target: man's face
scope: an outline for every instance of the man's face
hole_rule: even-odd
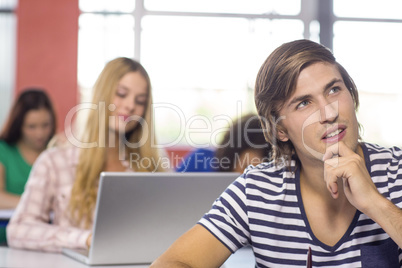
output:
[[[349,91],[345,85],[341,75],[335,65],[327,63],[320,62],[311,65],[303,70],[298,77],[295,91],[287,101],[279,112],[282,119],[279,123],[278,138],[282,141],[290,140],[293,144],[297,154],[301,161],[309,159],[314,161],[317,159],[321,160],[323,155],[328,147],[342,140],[353,151],[357,151],[358,139],[358,126],[353,99]]]

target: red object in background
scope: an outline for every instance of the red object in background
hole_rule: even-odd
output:
[[[194,149],[193,147],[189,146],[179,146],[175,145],[177,146],[167,147],[165,148],[165,152],[169,158],[170,160],[172,170],[173,169],[177,168],[177,167],[182,161],[185,156]]]
[[[52,99],[58,118],[58,131],[64,130],[64,121],[69,110],[79,103],[78,99],[77,66],[78,44],[78,23],[79,11],[78,0],[19,0],[16,13],[17,17],[16,80],[14,93],[15,96],[22,90],[28,87],[41,87],[46,89]]]

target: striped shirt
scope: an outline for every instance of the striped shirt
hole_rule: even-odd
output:
[[[250,245],[254,252],[257,267],[306,267],[307,253],[309,246],[312,251],[313,267],[401,267],[402,252],[380,226],[364,214],[357,211],[348,229],[342,238],[333,246],[328,246],[317,239],[310,228],[301,198],[299,168],[295,173],[290,172],[283,166],[277,167],[272,163],[264,163],[256,167],[251,167],[231,185],[226,190],[216,201],[211,209],[199,222],[233,252],[246,245]],[[399,207],[402,208],[402,150],[396,147],[388,149],[367,143],[362,144],[366,165],[379,192]],[[292,161],[291,166],[295,167],[296,162]]]

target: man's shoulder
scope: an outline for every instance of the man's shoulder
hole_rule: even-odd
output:
[[[379,160],[402,160],[402,150],[401,148],[396,146],[392,147],[385,147],[377,144],[364,142],[366,143],[362,143],[362,146],[372,161]]]
[[[244,174],[244,178],[247,180],[266,182],[268,182],[276,184],[280,184],[284,183],[288,179],[293,180],[296,176],[296,164],[293,159],[290,163],[284,162],[277,162],[271,161],[262,163],[254,167],[252,166],[249,167]]]

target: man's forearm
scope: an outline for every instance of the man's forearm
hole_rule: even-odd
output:
[[[386,198],[382,197],[383,198],[374,204],[375,208],[373,211],[373,215],[367,215],[370,217],[378,224],[382,227],[384,231],[388,234],[399,247],[402,248],[402,210],[399,208]]]
[[[181,262],[172,261],[168,261],[164,262],[165,261],[156,260],[155,262],[151,264],[150,268],[190,268],[192,267],[188,265]]]

